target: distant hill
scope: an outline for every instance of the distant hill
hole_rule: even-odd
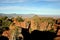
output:
[[[0,13],[0,16],[8,16],[9,18],[19,16],[27,17],[31,17],[37,14],[14,14],[16,13],[8,14]],[[37,15],[40,17],[49,17],[60,18],[60,15]]]
[[[27,17],[31,17],[35,15],[33,14],[6,14],[0,13],[0,16],[8,16],[9,18],[12,17],[20,16]]]

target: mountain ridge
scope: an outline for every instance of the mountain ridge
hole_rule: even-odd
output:
[[[8,14],[0,13],[0,16],[4,16],[13,17],[20,16],[27,17],[31,17],[35,15],[36,15],[38,14],[18,14],[12,13],[14,14]],[[51,17],[56,18],[60,18],[60,15],[38,15],[40,17]]]

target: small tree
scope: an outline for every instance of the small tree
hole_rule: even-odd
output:
[[[19,21],[17,22],[23,22],[25,20],[23,18],[18,16],[16,19]]]

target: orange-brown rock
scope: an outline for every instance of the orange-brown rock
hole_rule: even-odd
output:
[[[31,20],[31,27],[32,31],[37,29],[37,25],[34,20]]]
[[[22,22],[18,22],[15,18],[13,23],[15,23],[15,26],[22,27],[22,28],[26,28],[26,21]]]
[[[51,26],[53,24],[49,24],[47,28],[47,32],[48,31],[52,29]]]
[[[40,25],[40,31],[45,31],[48,24],[48,22],[44,21],[46,22],[42,22]]]
[[[10,30],[15,30],[15,28],[16,28],[14,23],[12,23],[9,27]]]
[[[57,33],[57,35],[60,35],[60,28]]]
[[[10,38],[10,31],[8,30],[9,31],[4,31],[2,35],[7,37]]]

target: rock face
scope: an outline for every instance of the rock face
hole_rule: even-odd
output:
[[[46,30],[48,23],[49,22],[42,22],[40,25],[40,31],[42,31]]]
[[[31,30],[32,28],[31,32],[32,31],[37,29],[37,25],[34,20],[31,20]]]
[[[41,18],[37,16],[34,16],[34,17],[29,19],[29,18],[25,18],[23,22],[19,22],[15,17],[13,22],[10,24],[9,28],[10,28],[10,32],[12,32],[13,33],[12,35],[13,35],[12,37],[12,40],[14,35],[13,34],[15,34],[14,32],[16,32],[15,30],[16,30],[17,26],[18,28],[27,28],[29,25],[28,24],[29,24],[29,21],[31,23],[29,31],[31,31],[31,32],[35,30],[39,30],[39,31],[50,31],[52,28],[55,32],[57,29],[56,30],[57,26],[55,25],[55,22],[53,21],[53,19],[48,18],[46,19],[46,18]],[[57,35],[60,35],[60,30],[58,31]],[[21,36],[21,34],[18,35]],[[60,21],[57,21],[60,22]],[[18,31],[20,30],[21,31],[20,29]],[[6,34],[4,33],[4,34]],[[13,32],[12,31],[13,31]],[[11,35],[11,34],[10,34]],[[23,36],[22,37],[23,37]]]
[[[15,18],[13,23],[15,23],[15,25],[23,28],[26,28],[26,21],[22,22],[18,22]]]
[[[53,39],[55,40],[60,40],[60,37],[56,37],[56,38]]]
[[[60,35],[60,30],[58,30],[57,35]]]
[[[29,18],[25,18],[25,20],[22,22],[18,22],[17,19],[14,19],[14,22],[13,23],[15,23],[15,25],[23,28],[27,28],[27,23],[29,21],[31,22],[31,26],[30,29],[31,31],[36,30],[36,29],[41,31],[44,31],[47,30],[48,31],[52,29],[52,26],[54,27],[54,25],[52,24],[54,22],[53,19],[50,19],[48,18],[46,19],[46,18],[40,18],[41,17],[35,16],[29,19]],[[50,22],[50,25],[49,22]],[[51,26],[52,25],[52,26]]]
[[[57,34],[57,37],[53,39],[56,40],[60,40],[60,19],[56,20],[56,22],[55,26],[56,30],[58,30],[56,36]],[[57,29],[57,28],[58,28],[59,29]]]
[[[59,18],[56,22],[56,26],[58,29],[57,28],[58,32],[57,30],[57,35],[60,35],[60,20]]]
[[[7,37],[10,38],[10,31],[8,30],[6,31],[4,31],[2,35]]]

